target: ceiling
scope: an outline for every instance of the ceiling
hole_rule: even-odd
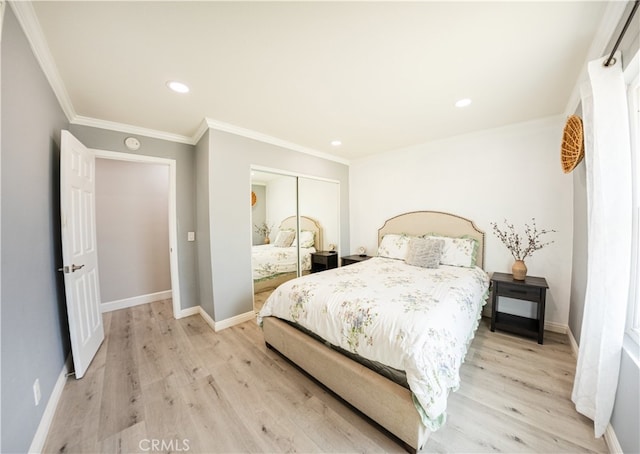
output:
[[[197,139],[204,119],[227,128],[253,133],[347,160],[443,138],[564,113],[606,9],[606,2],[589,1],[551,2],[278,2],[46,2],[31,3],[50,56],[49,73],[56,73],[75,122],[107,122],[169,134],[188,142]],[[186,83],[191,88],[188,94],[173,93],[165,84],[172,79]],[[453,106],[459,98],[472,98],[472,104],[464,109]],[[342,141],[340,148],[330,145],[336,139]]]

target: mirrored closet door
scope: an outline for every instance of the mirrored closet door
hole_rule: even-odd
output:
[[[261,305],[268,295],[280,284],[298,276],[299,261],[297,247],[294,242],[297,230],[297,178],[294,176],[256,170],[252,170],[251,174],[252,232],[252,273],[254,293],[254,306]]]
[[[253,169],[251,173],[252,232],[252,268],[254,295],[254,309],[258,310],[271,292],[282,283],[301,275],[338,266],[339,222],[339,184],[335,182],[268,171]]]
[[[314,227],[315,241],[312,252],[300,250],[301,270],[309,272],[321,271],[339,266],[338,248],[339,242],[339,184],[335,182],[305,177],[298,177],[298,207],[301,220],[301,237],[304,241],[306,229],[312,230]],[[307,238],[311,235],[306,233]]]

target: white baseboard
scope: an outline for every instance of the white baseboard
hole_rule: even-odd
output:
[[[52,422],[66,382],[67,375],[71,369],[72,357],[70,353],[67,358],[60,374],[55,384],[44,411],[28,452],[31,453],[41,453],[44,447],[45,442]]]
[[[256,314],[253,310],[236,316],[223,320],[219,322],[215,322],[215,331],[219,331],[245,322],[256,318]]]
[[[243,323],[250,320],[255,319],[256,315],[254,311],[252,311],[242,314],[217,322],[212,319],[206,311],[199,306],[200,310],[199,314],[206,322],[215,332]]]
[[[614,430],[611,424],[609,424],[606,430],[604,435],[605,441],[609,450],[610,454],[623,454],[623,450],[618,440]]]
[[[201,310],[199,306],[194,306],[189,308],[183,309],[177,314],[176,318],[179,319],[184,318],[190,316],[199,314]]]
[[[242,314],[217,322],[200,306],[196,306],[181,310],[177,317],[178,319],[198,314],[202,317],[212,330],[216,332],[247,321],[253,319],[255,319],[256,315],[254,311],[252,311]]]
[[[215,322],[209,314],[200,306],[199,307],[200,311],[199,312],[200,315],[210,327],[213,331],[216,331],[216,324]]]
[[[572,349],[573,353],[576,358],[578,357],[579,347],[577,342],[571,330],[569,329],[568,328],[567,333]]]
[[[566,325],[554,322],[545,321],[545,325],[544,329],[548,331],[562,334],[566,334],[568,331],[568,326]]]
[[[164,291],[143,295],[102,303],[101,304],[101,312],[103,313],[117,310],[132,307],[157,301],[172,298],[172,289]]]

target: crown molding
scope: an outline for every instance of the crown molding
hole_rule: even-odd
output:
[[[327,160],[347,165],[349,165],[349,160],[309,148],[249,129],[244,128],[234,125],[222,122],[209,118],[204,118],[208,128],[230,133],[291,150],[310,155]]]
[[[135,126],[128,124],[121,123],[76,115],[70,122],[71,124],[80,125],[109,130],[122,132],[130,134],[160,139],[168,141],[193,145],[195,144],[192,137],[146,128]]]
[[[70,123],[76,116],[76,114],[67,91],[54,61],[31,2],[25,1],[10,1],[9,3],[29,42],[33,52],[43,71],[65,115]]]
[[[206,118],[203,118],[196,131],[194,134],[191,139],[194,145],[197,144],[204,135],[209,129],[209,126]]]
[[[568,102],[565,108],[565,117],[574,114],[581,100],[580,89],[582,83],[588,79],[587,68],[589,62],[603,56],[606,52],[607,46],[612,39],[618,25],[622,19],[624,12],[629,2],[623,1],[613,1],[608,3],[595,36],[587,53],[587,55],[575,84]]]
[[[230,133],[295,151],[343,164],[349,165],[349,160],[309,148],[255,131],[205,117],[192,137],[115,122],[82,116],[77,114],[54,61],[31,2],[13,0],[9,2],[30,44],[31,48],[58,100],[64,113],[71,124],[88,126],[103,129],[111,130],[192,145],[196,145],[208,129],[213,129]],[[0,0],[0,6],[4,3]]]

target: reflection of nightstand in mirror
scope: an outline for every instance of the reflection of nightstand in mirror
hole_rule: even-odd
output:
[[[341,257],[341,266],[344,266],[363,261],[367,260],[373,257],[370,256],[364,255],[359,255],[355,254],[357,255],[353,255]]]
[[[337,268],[338,264],[337,257],[337,253],[332,251],[318,251],[311,254],[311,271],[312,273],[326,270],[334,268]]]

